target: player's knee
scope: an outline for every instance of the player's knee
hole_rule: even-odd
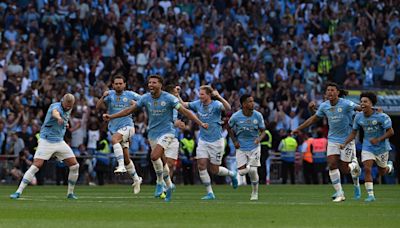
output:
[[[258,168],[256,167],[250,167],[249,172],[250,175],[254,175],[258,174]]]
[[[151,153],[150,158],[152,161],[155,161],[160,158],[156,153]]]
[[[70,171],[76,171],[74,172],[79,171],[79,167],[80,167],[79,163],[76,163],[76,164],[69,167]]]
[[[211,166],[210,170],[212,174],[218,174],[219,170],[219,166]]]

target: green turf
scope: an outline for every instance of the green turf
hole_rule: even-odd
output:
[[[237,190],[233,190],[230,186],[215,186],[214,190],[217,200],[206,202],[200,200],[205,190],[202,186],[177,186],[177,190],[173,196],[173,201],[168,203],[153,197],[154,186],[143,186],[140,195],[133,195],[129,185],[113,185],[100,187],[77,186],[76,192],[80,199],[75,201],[65,199],[66,186],[29,186],[19,200],[9,200],[9,194],[15,191],[16,186],[0,186],[0,227],[76,227],[80,228],[95,227],[215,227],[385,227],[399,227],[400,219],[400,185],[375,185],[376,202],[366,204],[363,200],[357,201],[352,199],[352,185],[344,186],[348,198],[345,202],[334,204],[329,198],[333,191],[331,186],[278,185],[260,186],[259,201],[255,202],[249,201],[250,193],[250,186],[241,187]],[[365,198],[365,190],[362,197]]]

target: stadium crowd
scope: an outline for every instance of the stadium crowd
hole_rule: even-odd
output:
[[[335,0],[314,1],[280,0],[208,0],[200,1],[178,0],[167,1],[149,0],[58,0],[14,1],[0,1],[0,154],[17,156],[11,174],[18,179],[27,168],[37,145],[37,135],[48,107],[66,93],[72,93],[77,99],[66,138],[77,155],[94,155],[99,149],[99,142],[107,138],[107,123],[100,118],[103,112],[95,109],[96,101],[110,86],[110,78],[117,73],[122,73],[127,79],[127,89],[145,94],[147,77],[152,74],[162,75],[167,84],[180,85],[180,95],[185,101],[197,99],[200,85],[209,84],[231,103],[233,112],[240,108],[239,97],[247,93],[253,96],[272,136],[271,150],[277,151],[280,140],[311,115],[307,107],[310,101],[323,101],[324,86],[327,81],[334,81],[349,89],[400,85],[400,9],[394,0],[373,1]],[[146,137],[147,117],[143,111],[135,114],[136,134],[131,142],[130,153],[147,153],[149,147]],[[181,164],[192,173],[194,150],[185,148],[180,155]],[[181,132],[180,139],[196,139],[198,127],[188,123],[187,130]],[[326,137],[327,127],[326,121],[322,121],[310,132],[316,135],[322,131]],[[226,152],[227,157],[234,152],[234,145],[229,140]],[[138,161],[142,167],[149,167],[148,158]],[[0,179],[9,174],[1,170]],[[303,141],[301,134],[297,140],[300,145]],[[94,166],[89,160],[86,166]],[[189,178],[187,183],[193,183],[193,179]],[[265,177],[259,181],[265,184]]]

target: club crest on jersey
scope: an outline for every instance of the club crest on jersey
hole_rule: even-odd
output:
[[[166,102],[165,101],[161,101],[160,104],[162,106],[166,106]]]
[[[253,124],[258,124],[258,122],[255,118],[255,120],[253,120]]]
[[[375,120],[373,120],[372,123],[372,125],[377,125],[377,121]]]
[[[342,108],[338,108],[337,110],[338,112],[342,112],[343,111]]]
[[[127,102],[129,100],[127,98],[123,98],[123,102]]]

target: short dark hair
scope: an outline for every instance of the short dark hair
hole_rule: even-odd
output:
[[[339,85],[337,83],[333,82],[327,82],[325,87],[325,91],[328,87],[334,87],[338,90],[340,90]]]
[[[148,78],[149,81],[151,78],[159,79],[157,80],[162,84],[163,84],[163,80],[164,81],[162,77],[160,75],[152,74],[154,75],[150,75]]]
[[[241,96],[240,99],[240,104],[243,105],[243,103],[247,101],[247,99],[251,97],[251,95],[247,94],[245,94]]]
[[[112,80],[113,84],[115,80],[118,79],[122,79],[124,83],[126,82],[126,78],[121,74],[117,74],[113,76]]]
[[[169,93],[172,93],[173,91],[176,87],[174,84],[169,84],[165,86],[165,91]]]
[[[365,97],[369,99],[372,103],[374,105],[376,105],[377,101],[377,95],[375,93],[371,92],[364,92],[360,94],[360,101],[361,99],[361,98]]]

